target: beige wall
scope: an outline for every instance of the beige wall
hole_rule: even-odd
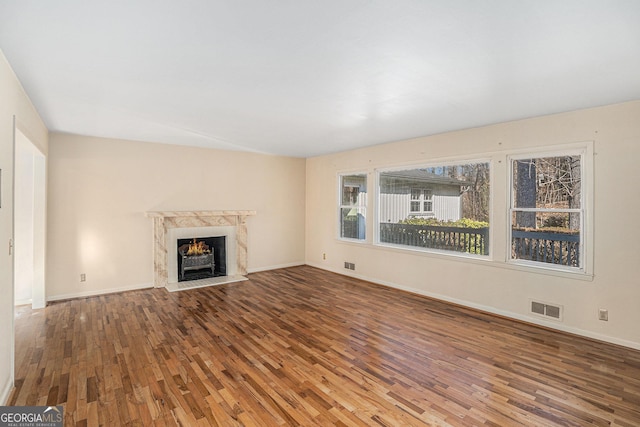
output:
[[[50,140],[49,161],[47,291],[48,300],[140,287],[151,286],[153,278],[152,251],[152,219],[145,217],[145,211],[174,210],[257,210],[257,215],[248,218],[248,269],[252,271],[304,263],[305,160],[301,159],[240,152],[226,151],[60,134],[52,134]],[[86,282],[79,282],[80,273],[86,273]]]
[[[0,363],[0,405],[6,401],[13,381],[13,271],[13,256],[8,253],[9,239],[13,238],[14,217],[13,212],[13,171],[14,149],[14,116],[16,125],[45,155],[47,151],[48,137],[47,130],[2,53],[0,51],[0,167],[2,171],[0,221],[0,296]]]
[[[640,101],[489,126],[376,146],[364,149],[307,159],[307,224],[306,237],[307,264],[345,274],[350,272],[342,267],[345,261],[356,263],[355,275],[379,283],[405,289],[539,324],[633,347],[640,348],[640,287],[637,282],[640,275],[638,238],[633,236],[638,229],[640,167]],[[432,255],[375,246],[371,241],[363,244],[343,242],[337,239],[337,175],[342,172],[367,172],[369,177],[368,237],[373,234],[374,182],[376,168],[380,168],[446,158],[490,158],[494,174],[493,181],[492,258],[483,262],[443,255]],[[506,151],[592,141],[596,152],[592,157],[595,171],[591,178],[594,183],[593,238],[594,246],[593,279],[586,280],[513,268],[506,263],[507,195]],[[542,320],[529,314],[529,298],[564,306],[563,322]],[[598,321],[598,308],[609,309],[609,322]]]

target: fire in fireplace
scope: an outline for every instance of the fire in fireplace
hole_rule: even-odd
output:
[[[177,252],[178,282],[192,280],[197,280],[226,275],[226,253],[225,236],[214,237],[179,239],[177,241],[178,248]]]

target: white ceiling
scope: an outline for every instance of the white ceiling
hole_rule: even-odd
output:
[[[0,46],[50,131],[306,157],[380,143],[540,115],[640,99],[640,0],[142,0],[0,0]]]

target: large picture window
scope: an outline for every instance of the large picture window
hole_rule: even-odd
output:
[[[447,251],[479,255],[489,255],[490,181],[490,165],[487,161],[429,166],[408,169],[383,171],[379,172],[378,205],[378,243],[425,250]]]
[[[340,225],[340,237],[350,239],[364,240],[366,229],[366,214],[367,174],[352,174],[350,175],[340,175],[340,205],[339,209]]]
[[[553,155],[516,157],[511,157],[511,193],[510,216],[511,225],[510,260],[518,262],[563,269],[583,269],[584,249],[584,208],[582,182],[584,160],[581,152],[567,152]]]

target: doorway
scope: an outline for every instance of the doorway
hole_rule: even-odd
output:
[[[33,309],[44,308],[46,304],[45,295],[45,229],[46,207],[46,163],[45,156],[38,149],[17,127],[15,133],[14,228],[14,305],[31,304]]]

